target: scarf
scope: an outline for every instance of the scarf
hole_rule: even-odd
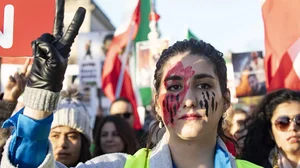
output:
[[[287,158],[279,151],[277,147],[274,147],[271,151],[269,155],[269,158],[268,159],[271,164],[273,168],[293,168],[291,164],[289,162]],[[300,162],[299,160],[296,168],[300,168]]]

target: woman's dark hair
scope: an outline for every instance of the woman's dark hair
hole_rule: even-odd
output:
[[[154,77],[155,99],[158,99],[160,85],[162,78],[163,72],[163,68],[169,59],[179,54],[187,53],[192,55],[196,55],[200,57],[204,58],[211,63],[219,80],[219,83],[222,95],[225,101],[229,106],[230,102],[230,93],[227,87],[227,69],[225,61],[222,53],[217,50],[211,45],[201,40],[199,41],[193,38],[189,40],[179,41],[173,45],[163,51],[157,63],[156,62],[156,67]],[[159,121],[155,122],[150,129],[147,146],[148,149],[152,147],[155,144],[151,144],[151,140],[154,133],[157,128]],[[225,137],[233,142],[235,142],[234,140],[226,136],[223,131],[222,126],[223,118],[221,118],[218,124],[218,135],[221,137]],[[154,115],[157,115],[156,109],[152,107]],[[155,106],[155,102],[153,105]],[[157,119],[160,120],[162,119]]]
[[[88,160],[90,160],[92,157],[90,150],[90,144],[86,137],[82,134],[80,132],[81,138],[81,146],[80,155],[78,163],[75,163],[77,164],[73,166],[75,166],[80,162],[84,163],[85,162]]]
[[[276,144],[271,135],[271,119],[273,115],[274,110],[276,109],[278,105],[283,103],[292,101],[296,101],[300,102],[300,92],[287,89],[283,89],[272,92],[266,95],[256,107],[253,111],[247,122],[246,127],[248,131],[247,135],[245,136],[244,147],[242,150],[241,158],[262,166],[268,166],[268,159],[270,151],[274,148]],[[259,153],[258,151],[259,148]]]
[[[102,151],[100,142],[101,136],[101,131],[104,125],[108,122],[112,122],[115,126],[117,131],[125,146],[123,151],[119,151],[119,152],[123,152],[129,154],[133,154],[137,151],[138,147],[138,143],[137,142],[136,137],[132,128],[126,120],[120,117],[116,116],[107,116],[103,118],[103,119],[96,127],[96,135],[94,139],[95,146],[95,150],[93,155],[94,157],[99,156],[105,154],[103,150]]]

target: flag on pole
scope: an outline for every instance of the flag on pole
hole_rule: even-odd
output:
[[[139,29],[135,39],[135,43],[148,40],[148,35],[150,31],[149,22],[150,21],[149,18],[151,10],[151,5],[150,0],[140,0],[141,6],[140,4],[141,12],[141,17]],[[140,88],[139,86],[137,95],[139,95],[140,101],[143,106],[151,104],[152,96],[151,87],[146,87]],[[135,69],[137,69],[137,62],[138,58],[137,57],[137,52],[135,55]],[[136,75],[135,77],[135,82],[136,80]]]
[[[199,40],[197,36],[189,29],[191,28],[187,28],[186,35],[186,39],[190,39],[193,38]]]
[[[150,32],[149,23],[150,5],[151,7],[150,0],[140,0],[140,23],[139,27],[138,32],[134,40],[135,42],[146,41],[148,40],[148,33]]]
[[[295,90],[300,90],[300,22],[300,9],[299,11],[300,1],[298,0],[291,0],[287,1],[281,0],[264,0],[262,4],[262,8],[263,18],[265,30],[265,48],[266,52],[265,59],[266,85],[268,91],[271,91],[282,88],[287,88]]]
[[[127,60],[130,46],[132,41],[135,37],[137,33],[140,22],[140,1],[136,0],[135,8],[130,19],[122,26],[117,29],[109,49],[103,66],[102,79],[102,87],[105,94],[111,101],[115,100],[118,97],[125,97],[130,100],[133,106],[134,111],[133,112],[135,120],[133,128],[137,130],[141,129],[141,125],[138,114],[137,109],[137,104],[135,95],[131,79],[129,72],[127,68]],[[120,54],[122,54],[122,60],[120,60]],[[124,52],[124,48],[126,48]]]

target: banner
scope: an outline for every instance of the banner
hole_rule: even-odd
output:
[[[104,62],[106,53],[109,45],[112,39],[113,32],[92,32],[88,33],[80,33],[78,36],[78,40],[77,44],[78,46],[77,53],[78,51],[78,56],[79,76],[78,74],[80,88],[84,95],[84,103],[90,110],[90,114],[92,118],[92,121],[94,121],[94,118],[99,107],[99,102],[105,101],[106,98],[102,96],[98,98],[99,92],[99,88],[101,88],[101,79],[102,69]],[[103,109],[106,114],[110,104],[101,104]]]
[[[32,56],[31,42],[37,38],[44,33],[52,33],[54,20],[55,16],[55,0],[49,0],[45,1],[37,0],[17,0],[13,1],[9,0],[1,0],[0,5],[0,57],[10,57],[9,59],[4,58],[2,63],[11,63],[12,60],[15,63],[23,63],[23,58],[13,59],[11,58],[28,56]]]
[[[233,66],[235,83],[236,91],[236,96],[238,97],[255,96],[262,95],[266,94],[265,76],[264,67],[264,60],[261,51],[255,51],[253,52],[237,53],[233,53],[232,56],[232,62]]]
[[[95,86],[99,88],[101,88],[101,79],[102,69],[104,62],[106,56],[105,55],[107,51],[108,46],[102,43],[110,43],[112,39],[107,38],[109,36],[113,34],[113,32],[91,32],[89,33],[80,33],[78,36],[78,56],[79,72],[80,84],[82,85],[86,85]]]

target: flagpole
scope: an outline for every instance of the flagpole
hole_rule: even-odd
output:
[[[120,95],[122,87],[124,77],[125,67],[126,69],[126,64],[130,49],[132,43],[132,39],[134,28],[135,25],[131,22],[130,27],[129,35],[129,39],[124,52],[122,55],[121,66],[121,70],[119,75],[117,84],[116,89],[115,97],[118,98],[120,97]]]

